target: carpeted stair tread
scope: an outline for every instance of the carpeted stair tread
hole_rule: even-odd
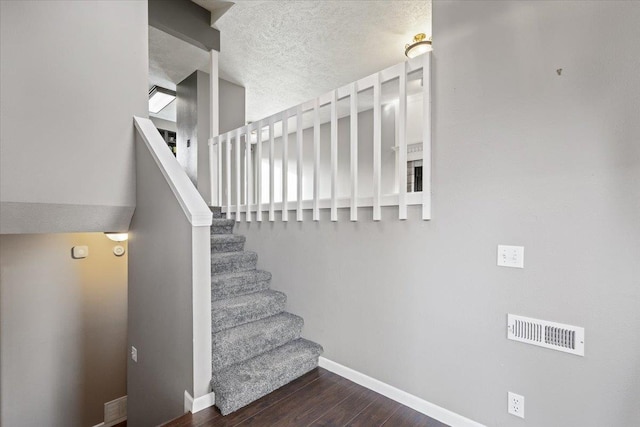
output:
[[[221,207],[210,207],[210,209],[212,212],[213,218],[222,218],[222,214]]]
[[[211,234],[232,234],[235,221],[234,219],[218,218],[212,218]]]
[[[212,332],[216,332],[265,318],[283,312],[286,301],[286,295],[281,292],[270,290],[261,291],[236,297],[219,300],[212,302]]]
[[[300,338],[241,363],[234,364],[223,370],[214,374],[211,384],[216,398],[216,403],[222,414],[226,415],[244,406],[288,383],[294,379],[317,367],[319,355],[324,351],[321,346],[310,341]]]
[[[264,290],[268,289],[271,281],[271,273],[260,270],[250,270],[238,272],[212,275],[212,300],[216,300],[234,297]]]
[[[300,337],[301,332],[304,322],[302,318],[287,312],[279,314],[215,333],[212,339],[212,364],[214,373],[233,364],[247,360],[285,344]]]
[[[257,260],[257,255],[255,252],[245,251],[241,251],[237,252],[214,253],[211,257],[212,263],[212,274],[222,274],[242,271],[253,270],[256,268]]]
[[[211,237],[211,242],[212,252],[215,253],[236,252],[243,251],[244,247],[245,240],[246,240],[245,236],[232,234],[213,234]]]

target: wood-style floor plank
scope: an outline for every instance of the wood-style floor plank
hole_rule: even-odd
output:
[[[349,396],[329,411],[309,425],[314,427],[327,426],[344,426],[346,423],[354,418],[369,405],[377,394],[371,390],[358,386],[356,390]]]
[[[385,427],[447,427],[446,425],[414,410],[405,406],[401,406],[383,425]]]
[[[347,423],[346,426],[353,427],[361,427],[382,426],[401,406],[401,404],[381,395],[376,395],[368,406],[354,418]]]
[[[317,368],[302,376],[296,379],[290,383],[259,399],[227,416],[222,416],[217,408],[213,407],[207,409],[196,414],[197,415],[207,411],[214,412],[218,416],[214,424],[209,424],[206,420],[197,422],[188,426],[197,427],[213,426],[218,427],[233,427],[270,407],[280,401],[297,392],[301,389],[314,382],[329,372],[325,370]]]
[[[447,427],[446,425],[326,370],[318,368],[245,407],[224,417],[214,406],[194,414],[187,414],[166,424],[166,427],[245,427],[253,426],[264,427],[344,426],[384,427]]]
[[[277,407],[273,406],[240,424],[240,427],[256,426],[261,427],[267,426],[292,427],[304,426],[317,419],[352,393],[353,383],[341,377],[334,375],[325,375],[297,392],[282,400]]]

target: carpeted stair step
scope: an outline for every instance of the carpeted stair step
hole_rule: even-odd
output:
[[[260,270],[250,270],[241,272],[222,274],[212,274],[212,301],[243,295],[268,289],[271,281],[271,273]]]
[[[221,207],[210,207],[210,209],[212,212],[213,218],[222,218],[222,214]]]
[[[281,292],[270,290],[266,290],[245,295],[216,301],[212,302],[212,332],[216,332],[265,318],[283,312],[286,301],[286,295]]]
[[[234,219],[218,218],[212,218],[211,234],[232,234],[235,221]]]
[[[211,242],[212,252],[215,253],[236,252],[243,251],[246,238],[242,235],[226,234],[215,234],[211,236]]]
[[[215,394],[216,403],[222,414],[226,415],[244,406],[288,383],[294,379],[317,367],[319,355],[323,352],[322,346],[303,339],[298,339],[241,363],[234,364],[218,373],[214,373],[212,381],[212,388]]]
[[[218,332],[212,337],[212,362],[213,372],[217,372],[233,364],[247,360],[285,344],[300,337],[301,332],[304,322],[301,317],[284,312],[279,314]]]
[[[240,252],[213,253],[211,257],[212,263],[212,274],[223,274],[242,271],[253,270],[256,268],[257,260],[257,255],[255,252],[245,251]]]

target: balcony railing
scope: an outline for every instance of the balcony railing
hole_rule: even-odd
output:
[[[303,210],[312,210],[312,220],[320,220],[320,209],[330,209],[330,220],[338,221],[338,209],[349,208],[351,221],[358,221],[358,208],[371,206],[373,220],[381,220],[381,206],[398,206],[398,219],[407,219],[407,206],[421,204],[421,219],[431,219],[431,95],[430,86],[431,54],[425,54],[341,87],[314,99],[266,118],[212,138],[209,144],[212,202],[220,206],[228,218],[263,221],[263,212],[267,212],[269,221],[275,221],[278,211],[282,221],[289,221],[289,211],[295,211],[296,220],[303,221]],[[417,192],[407,187],[407,176],[417,177],[407,168],[409,146],[412,161],[421,159],[421,181]]]

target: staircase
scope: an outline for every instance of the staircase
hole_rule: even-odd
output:
[[[229,414],[286,384],[317,366],[319,356],[323,350],[321,346],[300,337],[304,319],[285,311],[286,294],[270,289],[271,274],[265,271],[256,270],[257,254],[244,250],[245,237],[232,234],[235,220],[222,218],[220,208],[212,208],[214,218],[211,229],[212,257],[212,357],[213,378],[211,382],[216,404],[223,415]]]

